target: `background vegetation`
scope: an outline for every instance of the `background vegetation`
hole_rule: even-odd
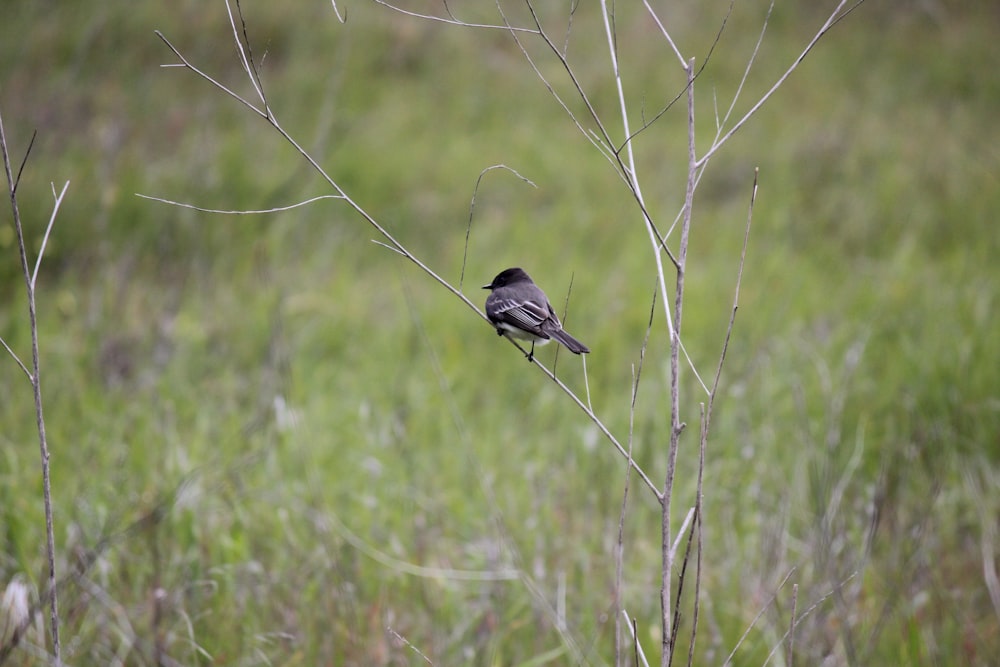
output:
[[[299,158],[259,120],[180,69],[152,30],[159,29],[201,67],[234,87],[244,87],[223,4],[14,2],[0,24],[0,107],[14,156],[39,132],[18,196],[36,250],[51,206],[50,182],[72,181],[38,279],[41,351],[62,589],[64,658],[82,664],[421,664],[402,636],[436,664],[573,664],[574,645],[586,664],[606,664],[612,657],[614,549],[625,465],[571,403],[482,322],[397,255],[369,242],[371,230],[335,200],[269,216],[220,217],[138,199],[137,191],[221,209],[263,209],[327,192]],[[1000,234],[1000,157],[999,14],[985,2],[867,2],[825,38],[783,89],[711,164],[695,203],[684,339],[698,368],[714,368],[727,321],[754,166],[761,180],[740,307],[706,460],[704,606],[695,664],[722,664],[751,624],[735,662],[762,665],[788,626],[793,583],[799,613],[816,604],[796,639],[797,664],[988,665],[1000,654],[1000,587],[996,586],[1000,503]],[[630,375],[645,332],[653,283],[645,231],[614,174],[568,122],[506,35],[422,22],[364,2],[350,3],[342,26],[327,3],[246,3],[247,26],[276,116],[359,202],[442,275],[459,280],[473,188],[481,169],[500,162],[518,169],[536,188],[500,170],[487,174],[477,196],[464,283],[470,298],[503,267],[522,264],[557,302],[574,285],[567,327],[594,350],[587,363],[593,405],[617,433],[627,433]],[[8,358],[0,367],[0,581],[43,582],[44,525],[31,393],[20,369]],[[625,605],[647,647],[658,642],[659,507],[635,489],[626,522]],[[736,89],[768,7],[755,0],[737,8],[698,85],[699,145]],[[655,109],[682,90],[683,78],[650,22],[637,12],[618,22],[627,86]],[[679,107],[643,135],[640,154],[652,207],[665,220],[681,208],[686,164],[684,113]],[[655,480],[663,477],[669,419],[665,335],[655,330],[636,417],[635,457]],[[802,3],[777,5],[744,98],[749,103],[786,68],[824,18]],[[593,6],[578,7],[571,53],[602,113],[615,114],[614,92]],[[24,357],[30,341],[12,227],[0,226],[0,335]],[[665,8],[687,50],[704,57],[729,3],[707,2]],[[682,445],[678,519],[693,502],[696,440],[690,429]],[[560,377],[582,389],[579,360],[560,356]],[[32,665],[41,653],[31,637],[10,661]],[[689,382],[686,422],[698,424],[697,389]],[[462,579],[456,571],[493,572],[497,580]]]

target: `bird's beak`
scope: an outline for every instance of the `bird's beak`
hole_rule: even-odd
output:
[[[482,289],[492,289],[492,284],[490,284],[482,286]]]

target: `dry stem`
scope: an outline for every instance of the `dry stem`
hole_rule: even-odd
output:
[[[26,289],[32,352],[32,368],[28,376],[33,389],[42,473],[44,504],[46,523],[46,546],[48,570],[47,584],[49,597],[51,631],[53,644],[52,664],[58,667],[62,664],[60,646],[53,515],[51,499],[50,468],[50,456],[46,435],[41,388],[39,352],[35,294],[37,274],[46,243],[52,228],[63,197],[69,184],[65,184],[61,193],[57,196],[35,265],[34,271],[30,270],[16,193],[20,172],[16,181],[13,175],[2,120],[0,115],[0,151],[3,159],[19,252]],[[25,366],[4,341],[4,346],[21,367],[28,372]]]

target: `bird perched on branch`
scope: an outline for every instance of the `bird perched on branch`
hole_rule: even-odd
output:
[[[498,274],[491,283],[482,287],[491,291],[485,305],[487,317],[500,335],[531,342],[532,346],[528,356],[529,361],[533,359],[535,345],[543,345],[553,338],[575,354],[590,353],[589,348],[565,331],[559,319],[544,293],[521,268],[509,268]]]

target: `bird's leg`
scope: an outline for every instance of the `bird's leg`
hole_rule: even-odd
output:
[[[533,361],[534,350],[535,344],[532,340],[531,349],[528,355],[528,359],[529,363]]]

